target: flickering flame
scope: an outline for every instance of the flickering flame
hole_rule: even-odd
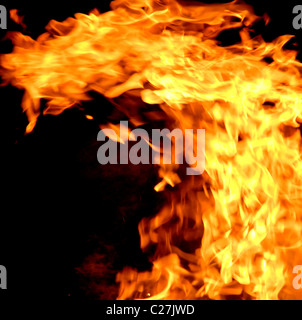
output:
[[[32,131],[40,112],[40,102],[42,98],[48,101],[45,113],[57,114],[90,98],[87,92],[94,90],[111,99],[127,95],[126,103],[118,105],[129,117],[133,127],[142,124],[137,107],[158,104],[163,111],[163,119],[172,119],[174,128],[206,129],[205,171],[202,176],[187,177],[181,182],[177,172],[178,166],[160,165],[159,174],[164,180],[155,187],[158,192],[168,184],[179,187],[172,192],[167,204],[155,217],[143,219],[139,225],[142,250],[148,251],[155,245],[156,249],[150,258],[153,264],[152,271],[141,272],[128,268],[116,275],[120,288],[119,299],[225,299],[235,296],[245,299],[273,299],[298,298],[299,292],[292,289],[291,283],[293,266],[302,262],[302,173],[300,125],[302,120],[302,65],[296,58],[296,52],[283,49],[292,36],[282,36],[268,44],[259,36],[251,38],[250,27],[258,19],[248,5],[237,2],[211,5],[196,3],[183,4],[174,0],[116,0],[111,3],[112,10],[101,15],[96,9],[88,15],[79,13],[63,22],[50,21],[45,32],[36,41],[20,33],[10,34],[15,46],[13,53],[1,56],[2,77],[5,81],[25,90],[22,106],[29,120],[27,132]],[[241,43],[224,47],[215,39],[224,29],[240,29]],[[135,104],[133,96],[140,97],[140,104]]]
[[[17,9],[13,9],[11,10],[10,11],[10,17],[15,23],[20,24],[25,30],[26,26],[23,22],[24,16],[20,16]]]

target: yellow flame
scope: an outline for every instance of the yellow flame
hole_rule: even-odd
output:
[[[142,299],[224,299],[238,294],[242,299],[274,299],[295,298],[302,294],[291,288],[292,267],[302,258],[302,173],[300,125],[302,120],[302,65],[296,58],[296,52],[283,49],[292,36],[285,35],[268,44],[259,36],[251,39],[249,29],[258,18],[249,6],[235,1],[224,4],[206,5],[198,3],[182,4],[174,0],[116,0],[111,3],[112,11],[102,14],[95,10],[88,15],[79,13],[63,22],[50,21],[46,33],[35,40],[19,33],[11,34],[15,45],[13,53],[1,56],[2,76],[5,81],[25,90],[22,106],[29,119],[27,132],[32,131],[39,114],[40,98],[48,99],[48,108],[43,112],[56,114],[84,100],[89,100],[88,92],[94,90],[111,99],[128,94],[125,104],[118,106],[127,114],[134,125],[141,123],[139,112],[132,112],[128,106],[134,106],[133,92],[141,98],[142,105],[158,104],[163,111],[162,119],[172,119],[175,128],[206,129],[205,173],[200,177],[189,177],[181,182],[179,189],[172,194],[168,204],[153,218],[143,219],[139,225],[142,250],[147,250],[150,245],[156,244],[156,252],[152,258],[153,271],[140,273],[127,268],[116,276],[120,286],[119,299],[137,298]],[[162,191],[166,184],[174,185],[180,182],[176,166],[161,166],[159,174],[164,180],[155,187],[156,191]],[[240,28],[241,43],[224,47],[215,39],[224,29]],[[271,58],[272,63],[264,62],[266,57]]]

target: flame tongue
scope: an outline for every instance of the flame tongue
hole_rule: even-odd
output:
[[[185,7],[176,1],[126,0],[112,1],[112,11],[104,14],[93,11],[89,15],[79,14],[62,22],[51,21],[47,27],[48,32],[40,36],[36,41],[19,33],[12,34],[15,46],[13,53],[1,57],[4,80],[26,90],[22,106],[29,119],[28,132],[32,130],[39,114],[39,102],[41,98],[48,99],[47,113],[57,114],[70,107],[90,98],[87,93],[94,90],[112,99],[137,89],[145,105],[158,104],[165,113],[165,118],[173,119],[174,126],[183,129],[206,128],[206,169],[202,177],[186,179],[167,205],[154,218],[142,220],[139,226],[142,250],[146,250],[156,243],[152,271],[140,273],[128,268],[118,274],[117,279],[121,284],[119,299],[134,298],[173,299],[198,298],[222,299],[228,296],[239,295],[243,298],[272,299],[294,296],[290,281],[292,269],[302,255],[302,173],[300,124],[302,117],[302,92],[301,63],[295,59],[297,53],[282,49],[291,36],[281,36],[271,43],[265,43],[261,37],[250,39],[248,27],[258,19],[249,6],[235,2],[217,5],[204,5],[193,3]],[[221,31],[230,28],[240,28],[241,43],[221,48],[215,38]],[[173,166],[161,166],[160,175],[171,184],[180,182]],[[129,120],[134,124],[141,122],[135,116]],[[129,115],[126,105],[118,105]],[[270,64],[263,60],[268,57],[273,60]]]

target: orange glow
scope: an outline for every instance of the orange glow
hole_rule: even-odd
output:
[[[2,76],[5,81],[25,90],[22,106],[29,120],[27,132],[32,131],[40,112],[40,100],[44,97],[48,102],[45,113],[57,114],[90,98],[87,92],[96,91],[117,104],[115,98],[124,96],[123,104],[117,105],[128,117],[134,127],[145,122],[139,117],[139,108],[157,104],[164,112],[159,117],[172,120],[175,129],[206,129],[205,172],[200,176],[190,176],[181,181],[178,165],[159,165],[159,176],[163,179],[154,189],[160,193],[167,184],[179,187],[170,193],[166,206],[155,216],[143,219],[139,225],[142,250],[149,252],[150,246],[157,248],[150,258],[153,264],[152,271],[140,272],[127,268],[116,276],[121,288],[118,299],[227,299],[237,297],[244,299],[302,299],[302,293],[292,288],[292,269],[302,260],[302,171],[300,126],[302,121],[302,65],[296,58],[296,52],[282,48],[293,37],[286,34],[267,44],[260,36],[252,38],[250,30],[257,17],[250,6],[236,1],[230,3],[207,5],[192,2],[185,5],[174,0],[116,0],[111,3],[112,10],[101,15],[96,9],[88,15],[79,13],[63,22],[50,21],[45,32],[36,41],[20,33],[13,33],[14,52],[1,56]],[[240,28],[241,43],[223,47],[216,39],[222,30]],[[269,64],[264,58],[272,58]],[[115,128],[112,124],[104,126]]]
[[[26,26],[23,22],[24,17],[19,15],[17,9],[14,9],[10,10],[10,17],[15,23],[20,24],[25,30]]]

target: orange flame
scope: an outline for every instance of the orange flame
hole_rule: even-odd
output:
[[[19,24],[24,28],[22,29],[26,29],[26,25],[23,22],[24,16],[20,16],[17,9],[13,9],[11,10],[10,11],[10,17],[15,23]]]
[[[111,99],[127,94],[130,107],[132,92],[139,96],[146,106],[157,103],[164,112],[164,119],[172,119],[176,128],[206,129],[205,173],[199,177],[189,177],[180,183],[179,188],[172,193],[167,205],[154,218],[144,218],[139,225],[142,250],[147,251],[155,244],[157,249],[150,259],[153,263],[153,271],[140,273],[128,268],[116,276],[120,286],[119,299],[225,299],[235,296],[245,299],[274,299],[301,298],[301,293],[293,289],[291,283],[293,266],[302,262],[302,173],[300,125],[302,120],[302,65],[296,58],[296,52],[283,49],[292,36],[282,36],[268,44],[260,37],[250,38],[250,27],[258,19],[250,6],[236,1],[224,4],[206,5],[194,2],[184,5],[174,0],[116,0],[111,3],[112,11],[102,14],[95,10],[88,15],[79,13],[63,22],[50,21],[45,32],[36,41],[20,33],[13,33],[14,51],[1,57],[1,65],[5,70],[2,75],[5,81],[25,90],[22,106],[29,119],[28,132],[33,130],[40,111],[40,98],[48,99],[46,113],[57,114],[90,98],[87,92],[94,90]],[[174,185],[180,182],[176,166],[161,165],[159,174],[164,179],[155,189],[160,192],[167,183]],[[240,28],[241,43],[224,47],[215,39],[224,29]],[[141,119],[125,105],[118,105],[128,114],[133,125],[142,123]],[[273,62],[264,62],[268,56]]]

